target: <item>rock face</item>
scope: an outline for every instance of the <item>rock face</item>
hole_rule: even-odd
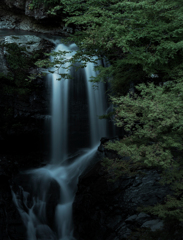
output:
[[[3,240],[15,239],[16,240],[25,240],[26,238],[26,231],[17,209],[12,201],[12,196],[10,187],[10,183],[13,175],[16,171],[17,165],[12,163],[8,162],[8,159],[6,157],[0,156],[0,209],[0,239]]]
[[[132,232],[136,231],[135,228],[145,229],[149,227],[153,231],[163,228],[163,222],[155,216],[140,212],[137,211],[137,207],[141,206],[152,206],[158,203],[163,203],[164,198],[167,194],[171,194],[171,191],[168,186],[163,186],[158,183],[160,171],[156,169],[143,169],[143,171],[146,175],[142,177],[138,174],[133,177],[122,177],[114,183],[108,181],[108,174],[101,165],[100,160],[94,167],[79,179],[78,187],[73,208],[75,231],[75,236],[81,240],[119,240],[126,239]],[[115,153],[108,151],[101,145],[99,149],[99,155],[110,157],[115,156]]]
[[[29,0],[2,0],[0,3],[0,29],[13,29],[31,31],[42,33],[46,33],[50,34],[67,36],[68,34],[73,32],[73,28],[67,27],[65,27],[65,25],[63,21],[60,20],[64,17],[62,13],[58,16],[49,15],[49,17],[46,13],[47,10],[42,6],[41,6],[37,9],[32,10],[29,8],[29,4],[33,1]]]
[[[90,130],[89,119],[89,115],[88,110],[89,108],[87,92],[86,82],[84,78],[85,74],[83,69],[81,69],[76,73],[73,68],[71,73],[74,78],[70,84],[69,89],[69,102],[68,107],[69,115],[68,119],[69,125],[68,134],[69,142],[68,151],[73,153],[82,148],[86,148],[91,145],[90,144],[90,135],[89,128]]]
[[[6,44],[10,44],[14,43],[18,44],[19,47],[25,47],[26,49],[26,51],[31,52],[29,53],[42,49],[44,47],[42,43],[41,42],[42,39],[39,37],[32,35],[33,36],[29,35],[24,35],[22,36],[8,36],[4,38],[4,43]]]
[[[30,75],[31,72],[38,73],[37,67],[32,64],[32,60],[36,61],[31,58],[37,54],[37,57],[44,58],[43,52],[50,52],[54,45],[53,43],[47,40],[31,35],[18,36],[17,35],[4,37],[1,42],[0,49],[0,110],[1,114],[0,121],[0,203],[0,240],[8,240],[12,239],[17,240],[25,240],[27,237],[25,228],[19,213],[12,200],[11,185],[12,187],[16,178],[22,170],[38,167],[45,163],[44,153],[42,149],[44,137],[49,133],[45,131],[45,119],[49,113],[50,91],[46,86],[44,78],[39,77],[33,80],[29,84],[24,86],[26,76]],[[26,90],[28,87],[28,91],[24,94],[17,92],[17,87]],[[12,58],[15,58],[15,62],[11,62]],[[15,55],[21,53],[19,56]]]
[[[44,6],[43,5],[42,3],[39,8],[40,9],[37,9],[31,10],[29,6],[32,2],[31,0],[4,0],[4,4],[10,8],[11,9],[21,10],[21,12],[27,16],[34,17],[36,19],[41,19],[46,18],[49,16],[46,14],[46,10]]]
[[[48,89],[45,83],[45,79],[43,77],[39,77],[29,82],[25,80],[31,73],[38,73],[37,67],[33,63],[38,58],[44,57],[43,52],[50,52],[54,45],[52,42],[35,36],[30,36],[26,35],[22,36],[14,36],[6,36],[1,43],[0,50],[0,58],[1,74],[5,74],[0,77],[0,107],[1,113],[0,124],[1,122],[0,131],[0,139],[2,150],[7,152],[19,150],[25,151],[31,148],[40,149],[40,142],[42,138],[44,140],[46,134],[44,121],[50,113],[49,107],[50,103],[50,89]]]
[[[16,154],[11,155],[11,153],[5,155],[0,153],[0,240],[26,240],[27,236],[26,229],[24,225],[21,217],[12,199],[12,194],[11,189],[14,184],[16,178],[20,175],[20,171],[23,171],[35,167],[39,167],[43,161],[42,156],[29,151],[29,154]],[[25,184],[29,181],[24,177]]]
[[[0,73],[7,74],[8,73],[8,69],[6,65],[6,62],[3,50],[3,48],[0,48]]]
[[[15,8],[23,10],[25,9],[25,5],[26,1],[22,0],[18,0],[14,1],[10,0],[4,0],[4,3],[10,8]]]

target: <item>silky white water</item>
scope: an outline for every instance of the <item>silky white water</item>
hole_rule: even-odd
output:
[[[72,162],[67,162],[68,156],[68,136],[69,126],[68,117],[69,87],[72,82],[69,80],[64,80],[58,81],[59,76],[58,73],[54,73],[49,78],[52,82],[52,86],[51,117],[49,118],[51,121],[51,134],[52,150],[50,163],[44,167],[33,170],[27,171],[26,174],[30,174],[30,181],[32,185],[33,193],[32,205],[30,207],[30,199],[28,202],[29,193],[22,189],[23,201],[12,191],[14,201],[17,207],[27,229],[27,240],[74,240],[73,234],[72,215],[72,205],[73,203],[79,175],[84,171],[89,162],[95,154],[101,138],[106,136],[106,120],[99,120],[97,116],[104,114],[106,109],[105,91],[102,83],[99,84],[98,90],[94,90],[91,83],[88,81],[91,76],[95,76],[97,74],[94,70],[94,63],[88,63],[85,69],[89,107],[89,111],[90,129],[89,128],[91,146],[83,155],[78,157]],[[70,51],[77,45],[73,44],[68,47],[63,44],[59,44],[55,50]],[[60,68],[59,73],[66,73],[66,69]],[[74,51],[66,55],[69,59],[74,53]]]
[[[89,105],[89,113],[90,125],[91,145],[93,147],[98,143],[101,138],[106,136],[106,120],[100,120],[99,117],[100,115],[104,115],[106,111],[106,105],[105,92],[104,85],[101,81],[98,85],[96,91],[93,87],[93,83],[89,81],[89,80],[91,76],[95,77],[98,73],[93,70],[95,64],[91,63],[88,63],[86,69],[85,67],[85,71],[87,82],[87,86]],[[99,62],[98,60],[98,64],[102,64]],[[96,58],[93,59],[96,60]]]
[[[68,123],[68,90],[69,80],[64,80],[60,81],[56,80],[60,77],[59,73],[66,73],[66,69],[62,68],[60,68],[59,70],[58,68],[58,73],[53,73],[52,76],[52,162],[55,164],[59,164],[67,158],[67,143]],[[66,51],[70,50],[63,44],[59,44],[56,48],[55,50],[56,52],[60,50],[62,51]],[[67,58],[69,58],[74,54],[74,50],[72,54],[67,54]],[[69,63],[67,63],[62,67],[68,67]]]

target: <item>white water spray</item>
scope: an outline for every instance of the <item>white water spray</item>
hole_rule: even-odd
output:
[[[94,72],[94,64],[89,63],[85,69],[89,104],[91,143],[92,148],[82,155],[74,160],[74,162],[70,163],[66,161],[68,157],[67,139],[68,133],[68,104],[69,94],[68,96],[70,80],[63,80],[59,81],[55,79],[61,77],[56,73],[52,74],[52,115],[51,119],[52,123],[52,155],[50,164],[44,167],[33,170],[27,172],[31,177],[34,198],[31,207],[28,200],[29,194],[22,189],[23,199],[23,204],[13,191],[12,192],[14,201],[22,217],[24,223],[27,229],[27,240],[74,240],[73,234],[72,217],[72,206],[77,185],[77,181],[79,176],[84,170],[89,162],[95,154],[101,137],[106,135],[106,124],[105,120],[99,120],[98,116],[105,113],[105,107],[104,87],[101,83],[98,90],[94,90],[92,87],[92,83],[88,82],[90,76],[96,76],[97,73]],[[61,50],[68,51],[73,48],[68,47],[63,44],[59,44],[56,48],[55,51]],[[66,73],[64,68],[60,68],[59,73]],[[69,59],[74,53],[74,52],[66,55]],[[73,44],[72,47],[77,45]]]

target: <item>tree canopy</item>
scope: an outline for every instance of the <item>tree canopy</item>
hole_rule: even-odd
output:
[[[115,92],[127,92],[131,82],[137,83],[148,82],[151,74],[156,74],[160,77],[155,80],[163,82],[170,80],[177,79],[177,73],[182,67],[182,38],[183,32],[182,23],[183,17],[182,12],[183,8],[181,0],[172,1],[168,0],[154,0],[136,1],[120,0],[122,1],[112,0],[108,1],[102,0],[91,0],[85,1],[71,0],[69,1],[61,0],[59,5],[48,12],[55,15],[60,8],[63,12],[69,15],[65,20],[67,26],[73,24],[78,27],[73,35],[69,36],[66,41],[70,41],[74,42],[78,45],[79,49],[73,58],[69,60],[72,64],[77,61],[87,62],[92,56],[105,57],[110,60],[111,66],[103,70],[102,66],[98,67],[100,74],[95,78],[95,82],[110,76],[113,78],[112,82]]]

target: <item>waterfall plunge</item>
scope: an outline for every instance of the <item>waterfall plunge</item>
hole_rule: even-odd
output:
[[[88,81],[91,76],[95,76],[97,73],[93,70],[94,64],[88,62],[85,72],[87,85],[89,108],[90,130],[89,128],[91,139],[91,149],[71,163],[67,163],[68,152],[67,148],[68,124],[68,101],[69,97],[68,93],[71,80],[63,80],[59,81],[55,79],[61,77],[56,73],[52,74],[52,125],[52,155],[50,164],[49,164],[44,167],[29,171],[25,174],[30,174],[33,191],[33,199],[31,207],[28,201],[29,193],[22,189],[23,203],[12,190],[13,199],[17,207],[27,229],[27,240],[74,240],[73,234],[72,217],[72,205],[77,185],[77,181],[79,176],[84,170],[89,162],[95,154],[101,137],[106,136],[106,120],[99,120],[97,116],[104,114],[106,107],[104,86],[100,82],[98,90],[94,90],[91,83]],[[61,50],[68,51],[77,46],[73,43],[69,48],[63,44],[59,44],[56,48],[55,51]],[[64,68],[60,68],[59,73],[66,73]],[[70,58],[74,52],[67,55],[67,58]]]

